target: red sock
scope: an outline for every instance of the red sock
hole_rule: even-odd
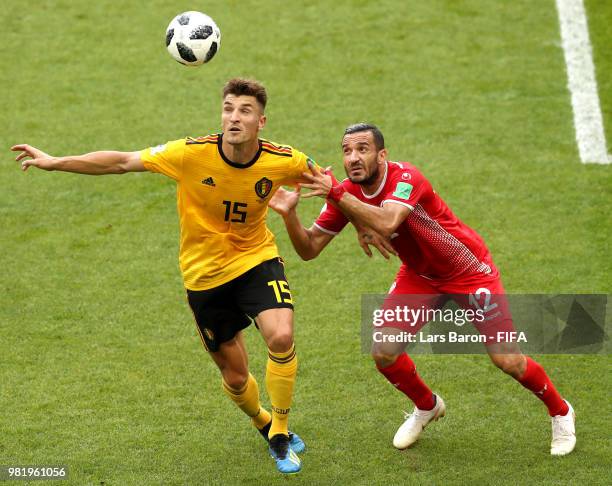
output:
[[[406,395],[413,401],[417,408],[424,410],[431,410],[435,405],[435,400],[432,392],[429,388],[422,380],[416,371],[415,364],[407,354],[403,353],[398,357],[394,363],[387,367],[382,368],[377,365],[378,370],[386,377],[389,382]]]
[[[529,390],[546,405],[550,416],[567,415],[569,408],[567,404],[561,397],[541,365],[530,358],[526,356],[527,363],[525,372],[522,377],[518,379],[519,383]]]

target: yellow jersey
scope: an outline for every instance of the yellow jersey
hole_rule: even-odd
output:
[[[279,256],[274,236],[266,224],[269,200],[280,186],[295,184],[308,169],[309,157],[289,146],[276,144],[263,139],[259,139],[259,150],[251,161],[243,165],[234,163],[226,157],[222,150],[222,133],[202,137],[181,139],[143,150],[140,156],[146,170],[163,174],[177,181],[177,201],[180,224],[180,249],[179,260],[185,287],[190,290],[204,290],[219,286],[239,276],[260,263]]]

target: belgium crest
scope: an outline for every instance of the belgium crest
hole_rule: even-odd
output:
[[[255,191],[258,197],[263,199],[269,195],[273,186],[273,182],[269,179],[264,177],[255,183]]]

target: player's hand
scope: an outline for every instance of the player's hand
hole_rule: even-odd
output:
[[[30,145],[24,144],[19,144],[11,147],[11,150],[17,152],[22,152],[16,157],[16,161],[21,161],[21,167],[23,171],[27,170],[29,166],[34,166],[44,170],[53,170],[54,158],[48,154]]]
[[[382,236],[370,228],[361,227],[357,228],[359,245],[360,245],[364,252],[368,257],[372,257],[372,252],[369,245],[373,245],[381,254],[385,259],[389,259],[391,254],[397,256],[397,253],[391,244],[390,240]]]
[[[308,193],[302,194],[302,197],[307,198],[317,196],[324,198],[327,198],[331,189],[338,183],[331,171],[331,167],[328,167],[324,170],[319,169],[309,161],[308,166],[311,171],[302,173],[302,176],[307,182],[300,183],[300,186],[312,190]]]
[[[298,204],[300,196],[300,186],[294,191],[290,191],[280,187],[269,201],[268,206],[283,217],[287,216],[291,211],[295,209]]]

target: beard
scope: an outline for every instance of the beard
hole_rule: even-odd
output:
[[[379,174],[378,166],[377,165],[372,173],[357,177],[351,176],[347,173],[349,180],[353,183],[360,185],[369,185],[375,182]]]

